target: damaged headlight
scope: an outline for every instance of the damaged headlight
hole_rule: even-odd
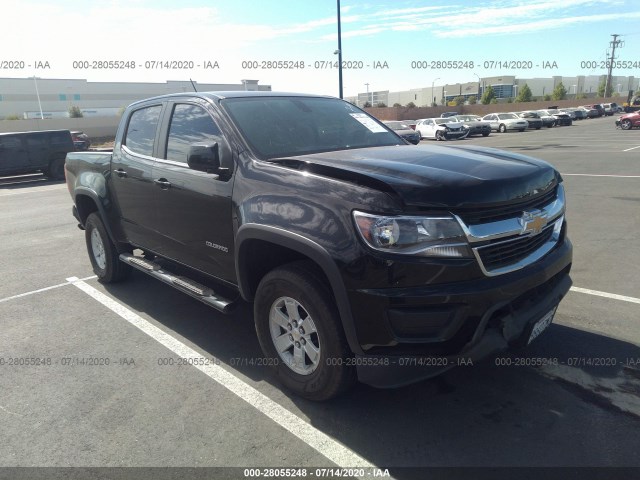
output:
[[[452,216],[443,216],[418,217],[410,216],[383,216],[354,211],[353,215],[358,232],[367,245],[378,251],[408,255],[416,255],[429,257],[468,258],[473,256],[461,227]]]

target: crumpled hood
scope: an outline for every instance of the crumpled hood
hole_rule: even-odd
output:
[[[426,207],[468,207],[506,203],[541,193],[554,186],[561,180],[559,173],[546,162],[522,155],[491,148],[468,146],[395,146],[336,151],[298,156],[279,160],[288,163],[298,163],[298,167],[343,180],[361,183],[362,176],[373,179],[375,184],[383,183],[399,196],[406,205]]]

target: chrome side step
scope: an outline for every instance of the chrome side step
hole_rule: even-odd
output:
[[[224,313],[228,313],[233,304],[233,301],[222,297],[216,294],[212,289],[186,277],[176,275],[162,268],[162,266],[144,258],[135,256],[131,254],[124,253],[119,256],[120,260],[141,271],[175,288],[212,307]]]

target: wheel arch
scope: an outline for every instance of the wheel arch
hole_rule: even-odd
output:
[[[253,301],[260,280],[270,271],[284,264],[302,260],[307,260],[312,262],[318,274],[322,276],[334,297],[339,314],[341,323],[348,343],[353,352],[363,354],[362,350],[358,342],[347,293],[343,280],[337,265],[327,250],[312,240],[295,233],[271,226],[256,224],[245,224],[240,227],[236,235],[235,252],[236,271],[240,293],[243,298],[248,301]]]
[[[75,195],[75,206],[78,213],[78,219],[83,227],[86,223],[88,216],[92,213],[97,212],[101,218],[107,232],[112,242],[118,246],[118,242],[114,234],[108,221],[106,221],[107,217],[102,204],[99,200],[98,195],[93,191],[85,187],[77,187]]]

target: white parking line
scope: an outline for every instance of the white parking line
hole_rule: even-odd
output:
[[[577,287],[571,287],[571,291],[586,294],[608,298],[622,301],[640,304],[640,298],[626,296],[599,291]]]
[[[562,176],[576,176],[597,177],[603,177],[624,178],[640,178],[640,175],[618,175],[596,174],[588,174],[572,173],[574,174],[568,173],[561,173]]]
[[[27,187],[23,189],[2,189],[0,184],[0,196],[10,196],[23,194],[44,192],[56,190],[61,190],[66,188],[65,184],[60,185],[51,185],[39,186]]]
[[[39,293],[58,288],[70,285],[69,282],[59,284],[39,289],[16,295],[0,299],[0,303],[27,296],[34,294]],[[97,278],[94,274],[93,276],[86,277],[80,280],[88,280],[92,279]]]
[[[193,366],[258,410],[334,463],[342,468],[357,467],[372,469],[376,467],[343,445],[303,420],[220,366],[212,365],[200,365],[194,360]],[[126,307],[76,277],[66,278],[75,286],[174,353],[185,359],[201,359],[202,355],[141,317]]]
[[[636,146],[625,150],[623,150],[623,152],[627,152],[635,149],[640,148],[640,146]]]

